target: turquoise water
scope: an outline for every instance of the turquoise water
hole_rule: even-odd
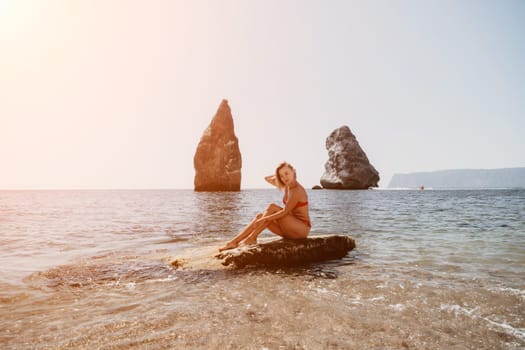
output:
[[[178,257],[210,252],[239,231],[253,216],[270,202],[280,202],[282,194],[274,190],[247,190],[236,193],[196,193],[190,190],[120,191],[0,191],[0,265],[0,344],[6,349],[91,348],[139,348],[144,349],[178,347],[201,348],[396,348],[519,349],[525,346],[525,190],[431,190],[309,191],[312,235],[340,233],[354,237],[358,247],[344,259],[295,269],[274,270],[252,269],[240,271],[217,268],[195,269],[175,269],[169,263]],[[263,233],[262,239],[271,237],[270,233]]]

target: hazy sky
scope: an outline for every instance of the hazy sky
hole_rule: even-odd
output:
[[[525,1],[481,1],[284,1],[184,1],[44,0],[40,1],[0,0],[0,189],[39,188],[193,188],[193,158],[197,144],[223,98],[229,99],[243,159],[242,188],[266,187],[263,176],[273,172],[277,164],[285,159],[297,167],[299,180],[308,188],[318,183],[328,157],[324,140],[336,128],[348,124],[381,177],[380,185],[386,187],[393,173],[462,168],[492,168],[525,166]]]

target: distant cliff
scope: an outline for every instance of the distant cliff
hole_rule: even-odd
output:
[[[423,172],[404,174],[394,174],[388,186],[390,188],[416,188],[423,186],[426,188],[525,188],[525,168],[520,168],[482,169],[468,169],[446,170],[430,172]]]

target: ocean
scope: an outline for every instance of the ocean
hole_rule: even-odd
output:
[[[130,190],[0,191],[0,349],[525,349],[525,189],[485,190],[423,190],[308,191],[313,228],[310,235],[345,234],[355,238],[357,247],[343,259],[294,268],[255,268],[235,269],[197,263],[191,268],[173,266],[171,262],[182,257],[188,261],[206,258],[211,260],[218,247],[234,235],[270,202],[280,203],[282,194],[275,190],[266,189],[224,193],[209,193],[186,190]],[[260,238],[269,239],[274,237],[266,231]]]

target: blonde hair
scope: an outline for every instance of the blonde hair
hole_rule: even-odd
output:
[[[279,171],[283,168],[285,167],[289,167],[293,172],[294,176],[294,179],[296,179],[296,171],[294,167],[290,164],[286,162],[283,162],[279,164],[275,172],[276,184],[279,189],[281,189],[285,188],[285,184],[282,181],[280,177]]]

